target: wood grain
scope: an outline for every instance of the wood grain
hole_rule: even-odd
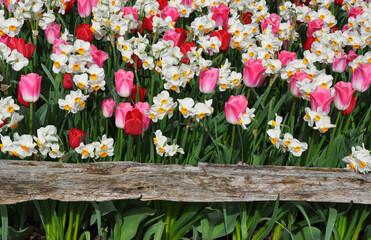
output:
[[[335,202],[371,204],[371,175],[364,175],[342,169],[311,168],[276,166],[244,166],[208,164],[202,163],[197,166],[146,164],[131,162],[121,162],[82,164],[71,164],[50,162],[0,160],[0,204],[12,204],[32,200],[51,199],[65,201],[100,201],[124,199],[161,200],[196,202],[245,201],[258,201],[275,200],[280,193],[280,200],[300,200],[322,202]]]

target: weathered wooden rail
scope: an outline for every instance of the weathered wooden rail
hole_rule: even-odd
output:
[[[280,193],[280,200],[299,200],[323,202],[352,202],[366,204],[371,204],[371,175],[364,175],[342,169],[311,168],[276,166],[245,166],[217,165],[200,163],[197,167],[190,166],[174,165],[143,164],[131,162],[125,162],[82,164],[71,164],[51,162],[0,160],[0,204],[12,204],[25,201],[51,199],[65,201],[100,201],[124,199],[159,200],[198,202],[275,200]]]

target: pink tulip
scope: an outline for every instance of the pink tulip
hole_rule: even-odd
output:
[[[133,85],[134,77],[134,73],[131,71],[126,72],[125,70],[121,69],[114,73],[115,77],[115,84],[116,90],[119,96],[124,97],[129,97],[131,94]]]
[[[352,90],[352,84],[349,82],[345,82],[341,81],[337,83],[336,83],[334,87],[335,89],[335,93],[334,104],[336,109],[341,110],[345,110],[348,108],[353,97],[353,93],[357,90]]]
[[[143,112],[151,110],[150,109],[150,106],[148,102],[139,102],[135,105],[134,109],[138,109],[142,114],[143,118],[143,129],[144,131],[147,130],[151,121],[151,118]]]
[[[230,124],[236,125],[239,123],[240,117],[246,110],[246,109],[248,102],[245,96],[241,95],[237,95],[239,96],[231,96],[228,101],[228,102],[225,103],[225,114],[227,122],[232,123]]]
[[[355,89],[359,92],[365,92],[369,87],[371,83],[371,64],[362,65],[364,64],[361,65],[355,69],[351,80],[353,89]]]
[[[290,90],[292,94],[294,97],[301,98],[302,94],[300,93],[299,89],[296,85],[297,82],[301,82],[302,81],[306,78],[309,78],[308,74],[307,74],[303,72],[295,72],[295,73],[290,80]]]
[[[347,62],[349,63],[351,62],[358,57],[358,53],[357,55],[356,52],[354,50],[350,50],[348,54],[347,55]]]
[[[353,7],[349,9],[348,12],[348,18],[352,17],[356,19],[358,15],[362,14],[364,12],[361,7]]]
[[[174,47],[178,46],[180,41],[181,35],[182,34],[172,30],[167,30],[169,31],[166,31],[163,37],[163,40],[168,41],[173,41],[174,45],[173,45]]]
[[[126,116],[129,111],[133,110],[133,108],[130,103],[126,103],[120,102],[117,108],[116,107],[115,119],[115,123],[117,128],[124,129],[125,125]]]
[[[103,115],[105,118],[109,118],[113,116],[115,108],[116,102],[112,99],[104,99],[102,103],[102,111]]]
[[[307,21],[308,28],[307,33],[308,36],[312,36],[313,33],[319,30],[321,30],[324,24],[324,21],[319,19],[316,19],[312,21]]]
[[[66,45],[70,45],[70,43],[66,43],[66,41],[62,39],[55,39],[54,43],[53,44],[53,53],[59,54],[63,53],[62,52],[59,47],[60,44]]]
[[[199,87],[201,92],[207,94],[212,93],[215,89],[219,76],[219,70],[215,68],[211,67],[211,68],[200,72],[199,77]]]
[[[284,50],[283,50],[278,53],[278,57],[280,61],[282,66],[286,65],[293,61],[297,59],[296,53],[295,52],[291,52]]]
[[[90,53],[93,59],[93,63],[97,64],[101,69],[103,66],[104,60],[105,62],[108,58],[108,54],[106,52],[99,50],[92,44],[91,45],[91,51]]]
[[[332,64],[332,68],[334,72],[338,72],[339,73],[343,72],[346,68],[348,64],[347,57],[348,56],[344,53],[341,54],[336,56],[335,56]]]
[[[132,14],[134,19],[137,20],[138,20],[138,10],[137,8],[133,8],[129,6],[130,7],[126,7],[120,10],[124,13],[123,16],[123,17],[127,15]]]
[[[30,73],[27,75],[23,75],[21,76],[21,80],[19,83],[19,89],[23,99],[26,102],[32,103],[37,101],[39,99],[41,87],[41,83],[42,77],[35,73]]]
[[[263,73],[265,72],[267,68],[262,66],[262,60],[258,59],[249,59],[245,64],[243,71],[243,78],[244,84],[248,87],[258,87],[262,85],[265,79],[265,77],[263,77]]]
[[[187,5],[191,7],[192,7],[193,3],[193,0],[182,0],[181,3],[183,5]]]
[[[318,111],[318,108],[321,107],[323,112],[324,112],[327,114],[329,114],[331,105],[331,103],[334,99],[334,97],[331,97],[331,89],[326,89],[321,87],[317,87],[316,91],[312,93],[311,93],[310,97],[311,109],[314,111]]]
[[[177,22],[178,18],[180,17],[180,13],[178,12],[177,8],[169,6],[166,6],[161,13],[161,17],[164,21],[168,15],[169,16],[172,18],[172,22]]]
[[[91,14],[92,8],[91,0],[77,0],[78,10],[78,14],[83,18],[87,17]]]
[[[280,16],[274,13],[273,13],[268,17],[261,21],[261,28],[263,32],[270,24],[272,27],[272,31],[275,37],[276,35],[277,37],[277,31],[278,33],[280,22],[281,24]]]
[[[61,24],[57,24],[54,22],[52,22],[51,25],[46,28],[45,31],[46,38],[49,44],[54,44],[55,40],[60,38],[60,34]]]
[[[223,26],[228,22],[229,16],[230,8],[226,6],[223,3],[218,6],[219,7],[213,6],[211,8],[211,12],[213,13],[212,18],[215,22],[216,23],[216,27]]]

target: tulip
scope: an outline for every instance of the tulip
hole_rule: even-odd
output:
[[[93,63],[97,64],[100,68],[103,68],[103,64],[108,58],[108,54],[106,52],[99,50],[92,44],[91,45],[91,51],[90,53],[92,57]]]
[[[127,113],[126,117],[125,132],[130,135],[141,135],[143,132],[143,120],[142,113],[137,109],[133,109],[133,110]]]
[[[134,103],[136,102],[136,95],[138,87],[134,84],[133,84],[131,96],[130,94],[129,98],[133,104]],[[145,97],[146,91],[147,90],[141,87],[139,87],[139,102],[143,102]]]
[[[348,63],[351,62],[358,57],[358,53],[357,55],[356,52],[354,50],[350,50],[348,54],[347,55],[347,61]]]
[[[242,22],[245,24],[250,24],[252,22],[251,18],[253,14],[254,13],[248,12],[247,12],[243,14],[242,18]]]
[[[282,66],[287,65],[294,60],[298,59],[297,58],[296,54],[295,52],[285,51],[287,50],[283,50],[278,53],[278,57],[280,61]]]
[[[348,115],[349,114],[354,110],[356,102],[357,102],[357,98],[356,97],[352,97],[352,99],[349,106],[345,111],[344,109],[341,113],[344,115]]]
[[[45,31],[46,38],[49,44],[54,44],[55,40],[60,38],[60,34],[61,24],[57,24],[54,22],[52,22],[51,25],[46,28]]]
[[[104,101],[103,99],[102,106],[102,111],[103,115],[105,118],[109,118],[113,116],[115,108],[116,102],[112,99],[105,99]]]
[[[19,82],[19,86],[20,92],[24,101],[29,102],[36,102],[39,98],[40,97],[41,83],[42,77],[37,74],[33,73],[29,73],[31,74],[21,76],[21,81]]]
[[[180,17],[180,13],[178,12],[177,8],[169,6],[165,7],[161,13],[161,17],[164,21],[166,17],[169,16],[172,18],[172,22],[177,22],[178,18]]]
[[[352,90],[352,84],[349,82],[345,82],[341,81],[337,83],[336,83],[334,87],[335,89],[335,93],[334,104],[336,109],[341,110],[345,110],[348,108],[353,97],[353,93],[357,90]]]
[[[7,45],[12,51],[15,49],[20,53],[26,58],[29,60],[31,59],[33,53],[35,48],[33,44],[29,43],[26,44],[24,39],[23,38],[19,38],[13,37],[9,39]]]
[[[181,34],[176,32],[176,31],[169,30],[167,31],[166,31],[163,37],[163,40],[166,41],[173,41],[174,45],[173,46],[175,47],[179,45],[180,44],[180,40]]]
[[[141,59],[136,55],[134,53],[131,57],[136,64],[137,69],[140,69],[142,67],[142,63]],[[134,64],[127,62],[126,65],[128,67],[134,69]]]
[[[162,11],[167,5],[168,7],[168,0],[156,0],[159,4],[159,10]]]
[[[371,83],[371,64],[362,65],[364,64],[361,65],[355,69],[351,80],[353,89],[355,89],[359,92],[365,92],[369,87]]]
[[[213,31],[210,35],[210,37],[214,37],[214,36],[218,37],[218,38],[221,42],[221,47],[218,49],[221,51],[226,51],[229,47],[231,39],[231,33],[230,33],[227,31],[222,29],[222,30],[217,31]]]
[[[77,0],[78,10],[79,15],[83,18],[87,17],[91,14],[92,8],[91,0]]]
[[[84,143],[85,133],[84,131],[73,128],[70,130],[69,131],[69,143],[70,147],[74,149],[80,145],[80,143]]]
[[[307,36],[312,36],[314,32],[315,32],[322,29],[323,25],[324,25],[324,21],[319,19],[316,19],[312,21],[307,21],[308,28],[307,32]]]
[[[318,108],[321,107],[323,112],[324,112],[329,115],[331,104],[335,97],[331,97],[331,89],[326,89],[321,87],[317,87],[316,91],[312,93],[311,93],[310,97],[311,109],[314,111],[318,111]]]
[[[137,20],[138,20],[138,10],[137,8],[133,8],[129,6],[130,7],[126,7],[120,10],[124,13],[123,16],[123,17],[127,15],[132,14],[134,19]]]
[[[280,16],[274,13],[273,13],[268,17],[261,21],[261,28],[263,32],[270,24],[272,27],[272,31],[275,37],[276,35],[277,37],[277,33],[275,32],[278,32],[280,23],[281,23],[281,19]]]
[[[63,85],[65,89],[73,89],[73,84],[72,80],[71,75],[70,73],[66,73],[63,78]]]
[[[141,34],[146,30],[150,32],[153,32],[153,17],[156,15],[153,15],[148,18],[149,17],[144,17],[144,19],[141,26],[140,33]]]
[[[219,70],[215,68],[211,67],[211,68],[200,72],[199,77],[199,87],[201,92],[207,94],[212,93],[215,89],[219,76]]]
[[[304,45],[303,49],[306,50],[311,50],[311,47],[313,43],[314,43],[316,38],[312,37],[314,36],[309,36],[305,42]]]
[[[24,99],[23,99],[19,89],[19,86],[17,89],[17,99],[20,104],[26,107],[30,107],[30,103],[29,102],[25,102]],[[32,104],[35,105],[35,103]]]
[[[249,59],[245,64],[243,71],[243,78],[244,84],[248,87],[258,87],[262,85],[265,79],[265,77],[263,77],[263,73],[265,72],[267,68],[262,66],[262,60],[258,59]]]
[[[302,94],[300,93],[299,89],[296,85],[297,82],[301,82],[302,81],[306,78],[309,78],[308,74],[307,74],[303,72],[295,72],[295,73],[290,80],[290,90],[292,94],[294,97],[301,98]]]
[[[92,42],[93,37],[93,33],[91,29],[91,25],[89,24],[81,24],[80,26],[76,27],[76,38],[84,41],[91,42]]]
[[[343,72],[346,68],[348,64],[347,57],[348,56],[344,53],[340,54],[335,56],[332,64],[332,68],[334,72],[338,72],[339,73]]]
[[[133,108],[130,103],[123,103],[121,101],[116,109],[115,116],[115,123],[117,128],[124,129],[125,127],[126,117],[127,113],[133,109]]]
[[[151,121],[151,119],[146,113],[145,115],[145,111],[149,111],[150,110],[150,106],[149,103],[145,102],[139,102],[135,105],[134,109],[135,109],[139,110],[142,114],[143,120],[142,118],[143,128],[144,131],[147,130]]]
[[[230,124],[236,125],[239,123],[240,117],[246,110],[248,102],[245,96],[241,95],[237,95],[239,96],[231,96],[228,101],[228,102],[225,103],[225,114],[227,122],[232,123]]]
[[[134,78],[134,73],[131,71],[126,72],[125,70],[121,69],[114,73],[115,77],[115,84],[116,90],[119,96],[124,97],[129,97],[132,91],[133,84]]]
[[[183,54],[186,57],[182,59],[183,64],[184,63],[189,63],[189,58],[187,57],[187,53],[190,52],[191,52],[191,48],[196,46],[196,44],[192,42],[184,42],[184,43],[179,45],[180,50]]]
[[[218,7],[214,6],[211,7],[211,12],[213,13],[212,18],[215,22],[216,23],[216,27],[223,26],[227,23],[228,23],[230,8],[221,3]]]
[[[360,15],[364,12],[361,7],[353,7],[349,9],[348,12],[348,18],[353,17],[355,20],[359,14]]]
[[[59,54],[63,53],[62,52],[59,47],[60,44],[65,45],[70,45],[70,43],[66,43],[66,41],[62,39],[56,39],[53,44],[53,53]]]

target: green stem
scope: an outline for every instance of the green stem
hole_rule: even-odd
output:
[[[32,133],[32,128],[33,114],[33,104],[31,101],[30,106],[30,110],[29,123],[29,127],[30,135],[32,135],[33,131]]]
[[[311,136],[311,141],[308,151],[307,157],[305,161],[305,165],[306,167],[309,161],[311,156],[311,152],[314,144],[315,134],[316,134],[316,130],[313,130],[312,137]]]
[[[94,128],[94,138],[92,138],[96,141],[97,140],[98,130],[99,125],[100,127],[99,111],[98,102],[97,93],[95,93],[95,107],[96,115],[95,113],[96,120],[95,120],[96,122]]]
[[[150,105],[152,105],[153,101],[154,87],[155,74],[156,73],[152,72],[151,85],[150,100]]]
[[[227,164],[230,164],[231,162],[232,155],[234,142],[235,134],[236,125],[235,124],[232,128],[232,132],[231,145],[228,158],[227,160]]]
[[[338,111],[338,112],[335,124],[338,129],[338,123],[341,115],[341,111]],[[336,129],[333,129],[333,131],[330,138],[330,142],[331,144],[333,139],[335,136],[336,131],[337,133]]]
[[[108,125],[109,127],[108,123],[109,125],[108,119],[107,117],[106,122],[106,137],[108,137]]]
[[[127,154],[125,160],[130,161],[132,161],[133,155],[133,137],[130,135],[128,135],[127,150]]]

